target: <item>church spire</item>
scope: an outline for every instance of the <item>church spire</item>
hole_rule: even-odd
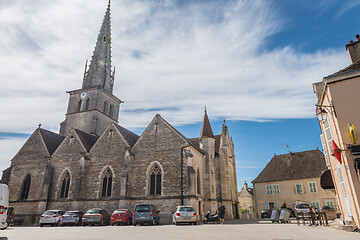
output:
[[[202,127],[200,135],[200,138],[207,137],[214,138],[214,137],[211,126],[207,113],[206,106],[205,108],[205,112],[203,120]]]
[[[83,84],[81,89],[92,88],[90,87],[101,86],[112,94],[113,88],[114,79],[111,73],[111,27],[110,8],[111,4],[109,0],[100,31],[97,40],[95,48],[89,67],[84,76]]]

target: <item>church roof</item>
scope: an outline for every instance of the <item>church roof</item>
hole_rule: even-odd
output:
[[[285,154],[281,155],[275,155],[266,166],[258,176],[251,182],[253,183],[268,182],[290,180],[302,179],[311,178],[320,178],[323,171],[327,169],[325,162],[323,153],[317,149],[316,150],[312,150],[294,153]]]
[[[42,138],[49,153],[51,155],[53,154],[59,145],[60,145],[64,138],[64,136],[62,136],[56,133],[40,128],[38,128]]]
[[[138,139],[139,139],[139,137],[138,135],[123,127],[117,124],[114,125],[118,128],[118,129],[121,134],[129,145],[131,147],[133,147]]]
[[[211,126],[207,113],[206,109],[205,108],[205,112],[202,125],[200,136],[200,138],[205,137],[209,137],[214,138],[213,132]]]
[[[98,138],[98,137],[91,135],[78,129],[74,129],[81,141],[83,145],[87,151],[91,151],[90,150],[96,142]]]

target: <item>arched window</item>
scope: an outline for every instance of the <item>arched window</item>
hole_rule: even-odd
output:
[[[89,97],[86,101],[85,110],[89,110],[90,99]]]
[[[29,190],[30,190],[31,181],[31,177],[28,173],[24,180],[22,189],[20,197],[20,200],[24,200],[28,199]]]
[[[199,168],[197,171],[197,186],[196,184],[197,188],[197,194],[201,194],[200,181],[200,177]]]
[[[162,175],[160,167],[156,164],[155,164],[151,170],[150,173],[150,192],[149,190],[150,195],[161,195],[161,189]]]
[[[107,107],[107,102],[104,102],[103,113],[107,114],[106,113]]]
[[[83,100],[79,100],[78,105],[77,112],[80,112],[81,111],[82,101]]]
[[[64,176],[62,180],[61,187],[60,198],[68,198],[68,195],[70,183],[70,173],[67,171],[64,175]]]
[[[112,117],[113,113],[113,107],[110,103],[109,110],[109,116]]]
[[[105,173],[102,180],[103,181],[102,186],[102,192],[101,196],[106,197],[111,197],[112,181],[112,172],[109,167],[105,172]]]

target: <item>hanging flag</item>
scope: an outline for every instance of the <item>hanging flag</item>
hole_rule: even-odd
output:
[[[336,144],[333,139],[332,141],[332,153],[335,158],[340,162],[341,165],[342,161],[341,156],[341,151],[342,151]]]

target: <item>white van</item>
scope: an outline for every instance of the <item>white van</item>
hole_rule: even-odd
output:
[[[6,223],[7,217],[7,210],[9,206],[9,193],[8,186],[5,184],[0,184],[0,229],[3,230],[7,228],[7,221]]]

